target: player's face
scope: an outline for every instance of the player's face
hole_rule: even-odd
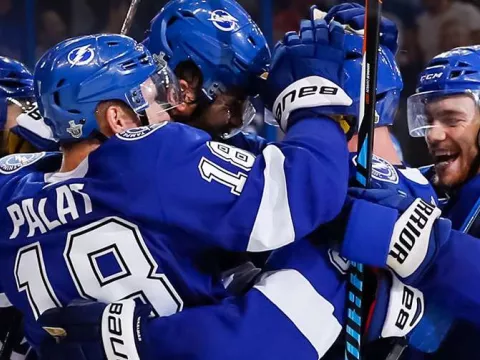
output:
[[[238,92],[232,92],[218,95],[213,103],[199,109],[196,104],[185,107],[185,110],[181,112],[177,111],[173,112],[174,120],[185,123],[189,125],[206,131],[215,136],[218,136],[230,133],[233,129],[240,128],[243,124],[243,114],[246,103],[246,97]]]
[[[438,177],[439,185],[449,188],[458,186],[465,182],[469,176],[479,154],[479,148],[477,142],[478,133],[480,128],[480,115],[478,107],[474,99],[468,95],[458,95],[441,98],[430,102],[426,107],[426,113],[430,127],[425,134],[429,151],[434,160],[435,168]]]

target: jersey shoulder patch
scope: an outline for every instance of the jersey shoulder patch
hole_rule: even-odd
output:
[[[373,178],[379,181],[387,182],[395,184],[398,184],[399,180],[398,174],[394,166],[386,160],[375,155],[373,155],[372,162],[372,178]]]
[[[35,163],[46,156],[46,152],[40,152],[38,153],[34,153],[14,154],[6,156],[0,159],[0,173],[5,174],[12,174],[18,171],[23,168],[31,165]]]
[[[133,141],[142,139],[150,135],[156,131],[160,129],[169,123],[168,120],[160,123],[130,129],[116,135],[119,139],[127,141]]]

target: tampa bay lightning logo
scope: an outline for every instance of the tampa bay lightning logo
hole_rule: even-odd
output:
[[[230,14],[224,10],[216,10],[211,12],[210,19],[208,20],[212,21],[213,25],[220,30],[225,32],[238,30],[239,26],[238,24],[238,20]]]
[[[76,66],[81,66],[90,64],[94,58],[95,54],[94,50],[90,45],[86,45],[81,47],[76,48],[69,53],[67,57],[68,62],[71,64],[71,67]]]
[[[380,181],[389,182],[394,184],[398,184],[399,180],[398,174],[395,168],[387,161],[377,156],[373,155],[372,162],[372,178]]]
[[[4,157],[0,159],[0,173],[5,174],[11,174],[17,171],[26,166],[28,166],[36,162],[45,156],[46,152],[42,152],[38,153],[15,154]]]
[[[123,140],[130,141],[139,140],[146,137],[150,135],[157,130],[167,125],[168,121],[165,121],[158,124],[156,124],[134,128],[128,130],[121,133],[115,135],[119,138]]]

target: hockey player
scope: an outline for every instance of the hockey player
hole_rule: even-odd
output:
[[[4,57],[0,57],[0,128],[2,129],[1,144],[1,155],[8,153],[10,149],[18,152],[21,150],[32,150],[32,148],[22,149],[22,143],[16,143],[14,137],[10,133],[10,129],[16,125],[16,119],[22,112],[22,107],[29,106],[34,102],[33,83],[33,77],[29,70],[21,63],[13,59]],[[9,140],[11,145],[15,142],[15,146],[9,146]]]
[[[130,343],[146,358],[183,359],[308,359],[329,358],[338,359],[338,351],[343,355],[343,344],[332,349],[341,331],[344,322],[348,263],[334,252],[330,250],[323,239],[323,244],[307,241],[299,242],[273,253],[256,285],[243,296],[227,299],[216,305],[186,309],[181,313],[149,321],[140,320],[141,342],[138,338]],[[402,284],[398,279],[382,276],[379,280],[379,295],[376,300],[377,306],[368,331],[369,340],[385,337],[406,335],[421,319],[423,299],[421,293]],[[97,330],[101,314],[108,314],[113,305],[96,304],[87,306],[82,305],[48,312],[41,319],[46,326],[64,326],[67,333],[89,333],[88,339],[82,339],[74,335],[68,336],[58,345],[52,340],[44,347],[47,353],[61,353],[74,344],[81,347],[97,342],[97,350],[100,355],[103,351]],[[345,44],[348,59],[345,64],[345,76],[354,100],[358,103],[359,93],[357,89],[361,76],[361,38],[355,35],[348,35]],[[379,90],[386,101],[395,103],[402,85],[392,54],[382,46],[380,54],[381,73],[385,76]],[[276,48],[278,52],[291,44],[306,51],[312,27],[308,22],[304,22],[299,36],[287,33],[283,44]],[[403,292],[408,292],[417,306],[410,309],[406,316],[411,318],[409,325],[400,330],[394,326],[398,316],[404,309],[400,306]],[[378,106],[380,116],[392,114],[389,107]],[[391,180],[386,176],[376,182]],[[136,314],[132,313],[134,319],[142,319]],[[401,173],[397,177],[407,182]],[[105,349],[108,359],[111,354]],[[393,119],[385,119],[386,124]]]
[[[480,237],[478,217],[479,201],[479,171],[480,161],[478,137],[480,129],[479,100],[480,48],[476,46],[453,49],[439,55],[432,59],[420,75],[416,94],[408,98],[408,117],[410,134],[414,136],[424,136],[435,163],[429,174],[432,178],[434,183],[449,195],[449,202],[444,211],[444,215],[451,219],[454,228],[467,232],[476,237]],[[452,254],[453,259],[469,271],[464,277],[454,271],[445,272],[445,282],[462,284],[467,294],[464,298],[472,300],[472,304],[464,305],[450,296],[450,307],[456,310],[471,308],[480,294],[477,290],[478,274],[477,258],[473,252],[467,249]],[[475,340],[479,335],[478,330],[464,323],[460,323],[456,327],[437,356],[439,358],[447,358],[461,354],[462,358],[473,358],[477,352]]]
[[[32,344],[37,345],[45,333],[33,321],[46,309],[64,304],[79,296],[107,301],[128,297],[139,297],[152,304],[156,314],[170,314],[192,304],[207,303],[224,293],[223,287],[204,271],[215,264],[209,257],[221,249],[237,251],[263,251],[278,248],[306,235],[320,224],[333,218],[340,209],[346,192],[348,158],[345,136],[337,123],[324,115],[343,114],[351,101],[337,84],[342,83],[343,51],[343,30],[333,23],[329,29],[323,21],[315,24],[320,37],[309,46],[331,54],[328,59],[319,59],[298,71],[295,64],[302,62],[305,54],[280,52],[278,58],[289,62],[292,75],[289,80],[273,68],[269,82],[274,100],[293,82],[311,76],[335,89],[334,104],[315,94],[307,104],[293,101],[284,110],[282,120],[288,135],[282,143],[269,145],[257,159],[246,152],[214,142],[203,132],[181,124],[163,123],[115,134],[138,124],[138,117],[155,122],[174,101],[163,107],[157,101],[165,101],[164,93],[173,96],[172,80],[164,70],[159,72],[148,52],[128,38],[110,35],[84,37],[63,42],[45,55],[38,64],[35,74],[35,85],[43,114],[62,145],[64,157],[60,167],[54,156],[41,153],[22,157],[6,157],[1,161],[2,177],[1,198],[5,206],[0,216],[7,225],[1,230],[2,266],[5,272],[13,270],[16,277],[2,280],[2,286],[12,302],[26,313],[27,333]],[[313,184],[307,188],[293,186],[296,182]],[[68,239],[66,245],[58,241],[59,237]],[[119,155],[122,160],[112,161],[111,157]],[[162,176],[157,176],[156,168],[162,169]],[[114,100],[126,99],[128,105]]]
[[[172,0],[166,4],[152,21],[144,43],[151,52],[165,59],[178,77],[185,101],[171,112],[173,119],[207,131],[215,137],[231,138],[252,121],[256,113],[251,101],[259,92],[265,81],[270,59],[270,52],[265,38],[260,30],[247,13],[235,0],[205,1],[194,2],[186,0]],[[240,138],[229,142],[239,142],[245,150],[249,150]]]

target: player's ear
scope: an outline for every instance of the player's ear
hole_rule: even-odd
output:
[[[182,113],[187,112],[194,111],[189,108],[193,107],[196,100],[196,92],[195,88],[191,86],[191,84],[187,81],[183,79],[179,79],[180,88],[182,93],[183,98],[183,102],[176,108],[177,111]]]
[[[109,103],[106,107],[104,113],[104,128],[102,132],[107,136],[110,136],[138,126],[140,125],[140,121],[136,115],[126,104],[120,103]]]

